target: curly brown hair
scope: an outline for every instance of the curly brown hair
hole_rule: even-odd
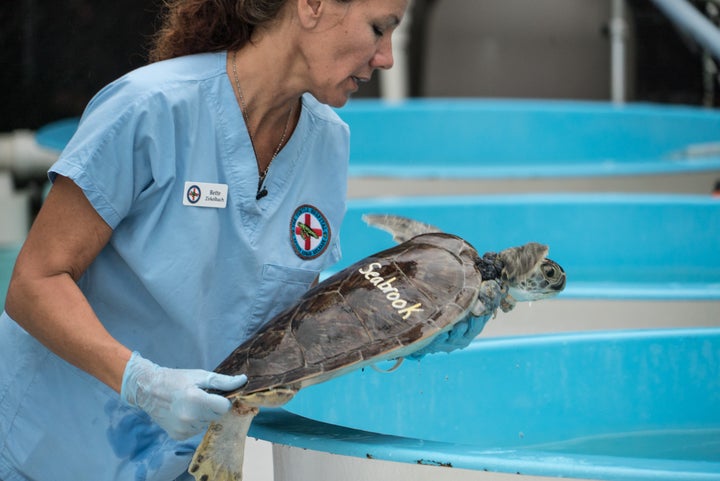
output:
[[[241,47],[248,42],[256,27],[275,19],[287,0],[165,0],[165,11],[162,17],[162,25],[154,36],[148,59],[153,62],[191,54],[236,49]]]

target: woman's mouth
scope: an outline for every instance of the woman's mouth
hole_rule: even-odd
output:
[[[367,83],[371,79],[362,77],[355,76],[351,76],[351,78],[354,82],[357,90],[358,87],[359,89],[360,84]]]

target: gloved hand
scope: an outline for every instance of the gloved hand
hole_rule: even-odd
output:
[[[143,410],[174,439],[181,440],[186,439],[204,430],[212,421],[216,420],[229,411],[231,404],[229,400],[220,395],[207,393],[203,388],[231,391],[239,388],[247,382],[246,375],[228,376],[202,370],[173,369],[161,367],[134,352],[127,364],[124,372],[121,391],[122,400]]]
[[[411,359],[419,359],[428,354],[439,352],[449,352],[467,347],[472,341],[482,330],[492,314],[490,314],[480,317],[474,317],[470,316],[463,320],[456,323],[450,331],[438,335],[430,344],[408,356]]]

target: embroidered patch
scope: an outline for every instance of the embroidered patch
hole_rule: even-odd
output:
[[[312,259],[318,257],[325,251],[329,244],[331,235],[330,225],[324,215],[316,208],[310,205],[302,205],[295,210],[290,225],[291,230],[290,235],[292,244],[295,251],[298,256],[303,259]]]

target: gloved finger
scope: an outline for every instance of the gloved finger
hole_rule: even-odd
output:
[[[462,342],[467,333],[468,329],[468,322],[466,319],[455,324],[449,333],[448,339],[447,340],[448,344],[455,345]]]
[[[445,333],[437,337],[427,346],[418,353],[423,355],[427,354],[431,354],[437,352],[448,352],[453,349],[447,347],[450,346],[449,337],[449,333]]]
[[[483,317],[471,318],[470,321],[466,336],[471,340],[478,336],[485,326],[490,316],[485,316]]]
[[[175,429],[170,430],[166,429],[166,431],[171,438],[177,441],[184,441],[189,439],[207,430],[210,423],[196,423],[184,425]]]
[[[177,440],[185,440],[199,433],[208,427],[209,422],[205,423],[190,419],[183,415],[179,416],[171,406],[169,410],[157,416],[153,416],[153,420],[168,433],[171,438]]]
[[[221,395],[213,394],[198,390],[194,398],[193,403],[189,406],[191,410],[190,417],[201,422],[207,423],[218,419],[228,412],[231,407],[231,403],[228,399]]]
[[[232,405],[232,403],[226,398],[220,395],[210,394],[203,392],[203,403],[204,411],[199,414],[198,419],[207,422],[217,420],[229,411]]]
[[[202,427],[198,427],[187,425],[183,425],[182,427],[172,428],[165,428],[166,431],[171,438],[177,441],[182,441],[190,438],[203,431],[207,426]]]
[[[229,411],[231,407],[230,401],[221,395],[210,394],[199,389],[194,389],[191,391],[187,391],[173,400],[171,408],[174,417],[177,421],[175,424],[175,429],[179,426],[194,426],[201,429],[205,427],[211,422],[217,420]]]
[[[426,354],[427,353],[423,351],[425,350],[419,350],[406,357],[412,360],[421,360]]]
[[[208,377],[203,382],[198,384],[198,387],[214,389],[221,391],[228,392],[238,389],[247,383],[247,376],[243,374],[234,376],[225,375],[214,373],[209,373]]]
[[[405,357],[416,360],[419,360],[426,355],[438,351],[437,345],[442,343],[447,336],[447,334],[441,334],[443,341],[441,341],[436,338],[433,340],[426,346]]]

